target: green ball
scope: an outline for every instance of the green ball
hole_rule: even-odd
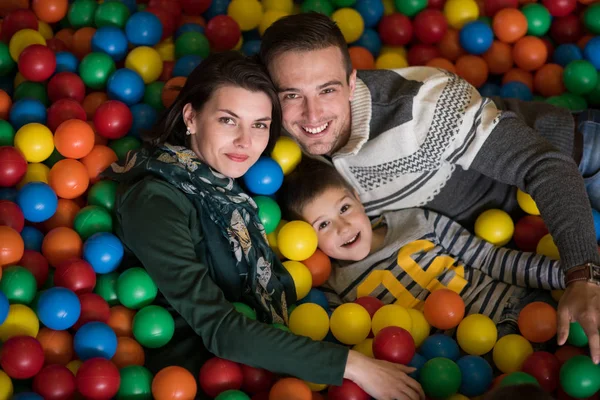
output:
[[[132,136],[125,136],[110,142],[109,146],[116,154],[119,160],[123,160],[126,156],[129,151],[137,149],[141,146],[140,140]]]
[[[600,3],[595,3],[597,4],[589,5],[587,9],[584,14],[584,24],[587,29],[592,33],[596,35],[600,35]]]
[[[262,224],[263,224],[266,234],[268,234],[275,231],[281,219],[281,211],[279,206],[276,201],[269,197],[265,196],[257,196],[253,198],[256,203],[258,207],[258,214]]]
[[[461,385],[461,373],[460,369],[455,362],[447,358],[437,357],[426,362],[421,369],[420,374],[420,382],[426,395],[433,398],[446,398],[456,393]]]
[[[599,73],[598,82],[596,86],[591,92],[587,94],[587,100],[589,104],[596,107],[600,106],[600,71]]]
[[[84,241],[94,234],[101,232],[112,232],[113,228],[113,224],[112,217],[109,211],[100,206],[94,205],[90,205],[79,210],[74,219],[73,224],[74,229]]]
[[[15,70],[16,64],[10,55],[9,48],[7,44],[3,42],[0,42],[0,76],[6,76],[10,74]]]
[[[94,18],[95,24],[97,28],[108,26],[114,26],[123,29],[129,17],[129,10],[126,5],[118,1],[106,1],[97,7]]]
[[[117,281],[120,273],[115,271],[110,273],[104,274],[97,274],[96,282],[96,286],[94,288],[94,293],[102,297],[110,306],[114,306],[119,304],[117,292]]]
[[[281,330],[287,332],[291,332],[289,328],[286,326],[282,324],[279,323],[276,323],[272,324],[273,327]]]
[[[552,97],[548,97],[545,101],[546,103],[554,105],[554,106],[563,108],[568,109],[570,105],[567,100],[564,97],[560,96],[550,96]]]
[[[583,329],[581,325],[577,322],[571,322],[570,324],[569,333],[567,341],[570,344],[577,347],[584,347],[588,345],[588,338]]]
[[[564,363],[560,370],[560,382],[563,390],[570,396],[576,398],[586,398],[595,394],[600,388],[600,371],[598,366],[596,366],[589,356],[580,355],[576,355]]]
[[[487,16],[480,16],[477,20],[484,23],[489,26],[491,27],[492,25],[492,18]]]
[[[79,70],[80,76],[86,86],[92,89],[97,90],[103,89],[106,85],[107,81],[112,73],[116,72],[116,67],[113,59],[107,53],[93,52],[84,57],[79,66]]]
[[[121,380],[118,392],[117,393],[116,400],[150,400],[153,398],[151,389],[153,377],[150,371],[145,367],[137,365],[131,365],[123,368],[119,371]]]
[[[71,4],[67,15],[69,23],[72,27],[76,29],[84,27],[88,27],[93,25],[94,17],[95,12],[98,5],[95,0],[76,0]]]
[[[356,0],[332,0],[333,4],[337,7],[336,8],[350,7],[353,6],[356,2]]]
[[[525,384],[533,384],[539,387],[539,383],[536,378],[529,374],[521,371],[517,371],[509,374],[501,380],[500,386],[511,386]]]
[[[50,168],[51,168],[59,161],[66,158],[64,156],[63,157],[55,147],[52,153],[47,159],[43,161],[43,165],[44,164]]]
[[[586,100],[583,96],[568,92],[559,95],[567,102],[569,110],[573,111],[578,112],[582,111],[588,108],[588,105]]]
[[[565,86],[570,92],[581,95],[584,94],[589,93],[593,90],[598,82],[598,73],[593,65],[589,61],[583,60],[573,60],[565,68],[563,74],[563,78]]]
[[[0,146],[13,146],[14,142],[15,130],[9,122],[4,120],[0,120]]]
[[[528,23],[528,30],[526,34],[536,36],[542,36],[546,34],[550,28],[551,24],[552,18],[547,8],[540,4],[535,3],[531,4],[528,4],[522,8],[522,12],[526,18]]]
[[[121,304],[128,308],[135,309],[140,309],[152,303],[156,297],[158,290],[155,283],[146,270],[140,267],[134,267],[126,270],[120,275],[117,281],[117,295]]]
[[[238,390],[227,390],[225,391],[220,393],[215,399],[216,400],[250,400],[250,397],[243,392]]]
[[[165,82],[156,81],[146,86],[143,99],[144,103],[148,104],[158,111],[163,111],[164,107],[161,96],[162,92]]]
[[[174,332],[174,321],[172,316],[165,308],[155,305],[151,305],[143,308],[136,313],[133,320],[133,334],[136,340],[143,346],[150,348],[159,348],[167,344],[173,336]]]
[[[26,305],[32,303],[37,291],[37,283],[35,278],[29,270],[21,266],[11,266],[3,269],[2,279],[0,281],[0,289],[6,296],[10,304],[22,304]]]
[[[236,310],[240,313],[253,320],[256,320],[257,316],[256,317],[256,312],[249,306],[243,303],[239,302],[234,302],[233,304]]]
[[[13,97],[13,101],[17,101],[26,98],[34,99],[39,101],[47,107],[50,105],[49,97],[48,96],[46,87],[41,83],[35,82],[25,81],[15,88]]]
[[[427,0],[395,0],[395,3],[397,11],[409,17],[413,17],[421,11],[426,8],[427,4]]]
[[[114,208],[118,183],[114,181],[110,180],[101,180],[96,183],[89,189],[87,199],[89,205],[94,205],[101,206],[108,210],[112,212]]]
[[[175,42],[175,55],[176,59],[189,55],[198,55],[203,59],[207,58],[210,52],[210,45],[206,36],[198,32],[186,32],[177,38]]]
[[[315,12],[323,14],[331,17],[334,11],[334,7],[329,0],[305,0],[301,6],[301,11],[304,13]]]

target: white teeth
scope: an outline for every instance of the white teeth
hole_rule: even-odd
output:
[[[344,245],[348,245],[354,243],[357,239],[359,234],[357,233],[353,238],[343,244]]]
[[[303,127],[303,129],[307,132],[312,134],[316,134],[320,133],[325,130],[328,126],[328,123],[323,124],[323,125],[316,128],[311,128]]]

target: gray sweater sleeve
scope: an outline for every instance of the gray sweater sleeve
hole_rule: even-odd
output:
[[[562,265],[566,269],[589,262],[600,262],[590,204],[582,178],[575,163],[571,157],[559,151],[533,129],[529,127],[518,118],[508,116],[503,118],[494,129],[474,159],[471,168],[485,175],[502,182],[516,186],[532,196],[559,250]]]

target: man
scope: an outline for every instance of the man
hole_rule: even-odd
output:
[[[584,135],[577,134],[571,114],[546,104],[482,98],[475,88],[455,75],[434,68],[414,67],[397,70],[357,71],[353,69],[343,36],[335,24],[328,17],[318,14],[299,14],[279,19],[263,35],[260,55],[280,93],[285,129],[310,155],[327,157],[358,192],[369,215],[373,216],[387,210],[419,206],[442,213],[469,227],[485,209],[502,208],[514,214],[518,207],[515,197],[517,187],[533,197],[560,252],[567,288],[559,304],[558,343],[565,344],[571,320],[580,322],[589,338],[589,344],[594,362],[600,362],[600,285],[600,262],[587,188],[595,207],[600,207],[600,189],[595,197],[595,184],[600,184],[600,160],[594,159],[592,149],[596,139],[589,127],[600,131],[600,122],[580,122]],[[596,121],[600,121],[600,115],[591,113]]]

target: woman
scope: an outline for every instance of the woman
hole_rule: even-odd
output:
[[[197,377],[201,365],[213,355],[244,364],[298,377],[310,382],[340,385],[343,377],[353,380],[379,399],[405,398],[418,399],[422,394],[419,385],[405,374],[413,369],[369,358],[340,345],[315,341],[272,327],[272,323],[287,323],[287,308],[297,300],[293,280],[269,247],[253,201],[236,182],[276,140],[281,127],[281,111],[275,89],[262,67],[234,51],[213,55],[202,62],[190,75],[175,101],[148,137],[144,149],[130,154],[122,165],[113,164],[104,175],[121,183],[116,205],[117,234],[125,245],[129,259],[123,263],[127,266],[143,265],[158,286],[159,294],[155,302],[169,310],[175,319],[175,334],[167,345],[157,349],[146,349],[146,364],[153,374],[170,365],[184,366]],[[256,310],[257,320],[251,319],[236,311],[231,302],[243,302]]]

